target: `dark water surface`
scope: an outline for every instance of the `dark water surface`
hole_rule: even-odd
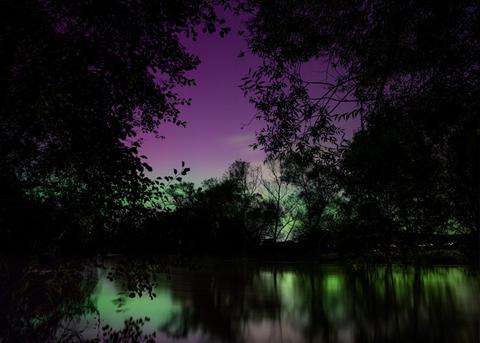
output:
[[[126,261],[107,262],[100,266],[88,265],[79,271],[77,266],[69,265],[47,270],[32,268],[14,283],[15,277],[9,276],[11,282],[3,284],[0,336],[0,342],[73,342],[80,341],[145,342],[338,342],[480,342],[480,276],[462,267],[443,267],[421,268],[398,266],[374,266],[359,268],[346,268],[339,265],[279,265],[259,266],[243,263],[213,263],[185,268],[149,262]]]

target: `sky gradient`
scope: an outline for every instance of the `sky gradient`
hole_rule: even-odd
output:
[[[148,156],[148,163],[153,167],[155,176],[170,174],[172,169],[180,166],[182,159],[191,170],[186,180],[198,182],[206,178],[221,176],[229,165],[237,158],[256,163],[265,159],[262,151],[253,151],[248,145],[255,142],[255,131],[261,127],[261,123],[252,119],[255,110],[239,88],[240,80],[246,73],[248,68],[258,64],[259,59],[247,53],[243,58],[238,57],[239,52],[246,49],[246,41],[236,33],[242,26],[241,18],[226,15],[227,22],[232,28],[232,32],[222,39],[216,34],[200,34],[197,41],[186,40],[185,44],[190,52],[197,54],[201,60],[201,65],[190,74],[197,82],[197,86],[182,89],[180,93],[186,97],[192,98],[192,105],[182,108],[181,119],[187,121],[187,128],[179,127],[166,123],[158,130],[166,139],[156,139],[152,136],[146,136],[141,153]],[[244,125],[252,120],[251,125]]]
[[[252,120],[255,114],[255,108],[248,101],[239,87],[243,76],[260,63],[260,59],[248,53],[246,40],[236,32],[245,29],[244,18],[221,12],[220,16],[226,19],[228,26],[232,28],[231,32],[223,38],[216,34],[200,34],[196,43],[186,38],[184,43],[189,51],[199,56],[201,60],[200,66],[189,74],[196,80],[197,86],[181,89],[180,95],[192,98],[192,105],[181,108],[181,119],[187,121],[187,127],[185,128],[166,123],[161,126],[159,132],[165,139],[156,139],[153,135],[145,137],[144,145],[140,152],[148,157],[148,162],[153,168],[152,176],[170,175],[173,168],[178,168],[183,160],[191,170],[185,180],[198,183],[206,178],[222,176],[230,164],[238,158],[255,164],[263,162],[265,156],[263,152],[258,150],[254,151],[249,145],[255,142],[255,132],[261,128],[262,124],[259,120]],[[318,78],[322,66],[317,63],[307,63],[302,74]],[[348,138],[358,125],[357,121],[341,125],[345,130]],[[246,52],[243,58],[237,57],[240,51]]]

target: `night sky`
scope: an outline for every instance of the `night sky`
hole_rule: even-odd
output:
[[[264,153],[258,150],[254,151],[249,145],[255,142],[255,132],[261,128],[262,122],[252,119],[255,114],[255,110],[238,86],[250,67],[254,68],[260,61],[257,57],[248,53],[245,38],[236,33],[244,29],[243,18],[221,12],[221,17],[225,18],[232,32],[222,39],[218,34],[200,34],[196,43],[189,39],[184,40],[187,49],[201,58],[201,65],[190,74],[197,82],[197,86],[181,89],[180,94],[192,98],[192,105],[181,109],[181,119],[187,121],[186,129],[165,122],[159,131],[166,139],[158,139],[147,135],[141,153],[148,156],[148,162],[154,169],[152,176],[170,175],[172,170],[180,166],[182,159],[192,171],[185,180],[199,182],[207,178],[221,176],[234,160],[240,159],[259,164],[264,160]],[[302,74],[317,78],[321,67],[318,62],[306,65]],[[359,125],[355,122],[342,125],[350,136],[353,129]],[[246,52],[243,58],[238,57],[240,51]]]
[[[182,108],[181,120],[187,120],[187,128],[179,127],[166,123],[158,130],[166,139],[160,140],[150,136],[146,137],[142,153],[149,157],[148,162],[154,169],[154,175],[165,175],[171,173],[172,169],[178,167],[183,159],[192,170],[187,180],[198,182],[206,178],[221,176],[231,162],[239,158],[252,162],[261,162],[265,155],[260,151],[254,151],[247,146],[255,141],[255,131],[261,127],[261,123],[252,119],[255,111],[239,88],[240,80],[246,73],[249,67],[258,64],[259,59],[247,53],[242,59],[238,57],[240,50],[246,50],[246,41],[236,33],[242,28],[242,19],[230,15],[225,17],[233,31],[224,38],[220,38],[217,34],[208,35],[200,34],[197,42],[185,39],[185,44],[190,52],[197,54],[201,60],[201,65],[189,75],[195,78],[198,86],[182,89],[181,94],[192,99],[192,105]],[[251,124],[242,129],[251,120]]]

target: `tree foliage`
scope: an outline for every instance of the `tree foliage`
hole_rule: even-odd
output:
[[[217,31],[223,36],[229,30],[217,16],[212,1],[99,1],[27,1],[1,1],[0,11],[0,129],[1,187],[7,192],[2,200],[3,220],[12,207],[12,199],[32,199],[83,218],[93,215],[99,223],[122,212],[126,206],[140,207],[149,199],[152,182],[146,175],[152,170],[144,156],[139,156],[138,151],[142,143],[139,133],[157,133],[160,123],[169,122],[181,126],[186,124],[179,117],[179,105],[189,105],[190,101],[178,95],[178,87],[194,85],[195,81],[187,75],[200,63],[198,57],[188,52],[182,42],[185,37],[196,39],[198,30]]]
[[[240,3],[252,13],[247,36],[251,50],[263,59],[263,63],[245,77],[242,87],[258,111],[257,117],[268,124],[258,137],[258,145],[271,155],[282,156],[305,154],[321,165],[331,151],[339,151],[343,157],[341,173],[343,185],[358,205],[372,203],[397,229],[408,228],[413,231],[445,229],[448,222],[456,221],[475,234],[480,232],[480,125],[479,116],[480,7],[477,1],[436,2],[428,1],[297,1],[280,0],[269,2],[245,1]],[[340,120],[348,120],[359,117],[361,125],[351,144],[342,139]],[[315,66],[318,74],[303,73],[306,66]]]

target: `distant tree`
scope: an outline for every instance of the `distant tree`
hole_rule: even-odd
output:
[[[332,228],[324,226],[327,224],[324,220],[325,212],[334,201],[338,192],[340,191],[337,175],[338,173],[336,165],[337,156],[332,155],[319,160],[314,159],[312,155],[296,153],[290,153],[284,163],[285,167],[284,176],[286,179],[298,188],[298,197],[301,202],[301,207],[298,214],[299,220],[298,227],[295,234],[297,239],[311,241],[314,237],[318,238]]]
[[[229,167],[224,176],[224,181],[232,184],[235,190],[236,198],[238,202],[236,206],[238,214],[242,221],[242,225],[246,235],[249,239],[258,240],[262,236],[261,232],[265,229],[261,220],[259,222],[258,217],[253,215],[252,211],[254,212],[258,210],[261,205],[261,196],[260,192],[261,182],[261,166],[253,166],[248,162],[241,160],[235,160]]]
[[[229,167],[224,176],[224,180],[230,181],[237,185],[238,190],[242,198],[246,202],[251,201],[257,196],[261,181],[261,168],[258,166],[253,166],[248,162],[241,160],[235,160]]]
[[[283,173],[283,167],[280,161],[276,160],[267,160],[264,164],[266,168],[265,172],[262,176],[263,198],[273,205],[274,217],[273,222],[268,234],[275,244],[281,239],[286,240],[290,239],[299,222],[299,214],[301,206],[301,199],[299,198],[297,189],[292,183],[288,181]]]
[[[176,200],[171,213],[161,213],[159,217],[160,222],[163,218],[168,222],[164,226],[173,229],[171,233],[172,237],[178,237],[177,242],[181,242],[183,249],[227,253],[240,252],[257,247],[268,234],[275,217],[275,206],[267,199],[263,199],[260,193],[261,181],[261,175],[259,167],[253,167],[247,162],[238,160],[232,163],[227,170],[222,178],[212,178],[204,181],[201,188],[196,188],[189,184],[182,184],[169,188],[170,199]]]

